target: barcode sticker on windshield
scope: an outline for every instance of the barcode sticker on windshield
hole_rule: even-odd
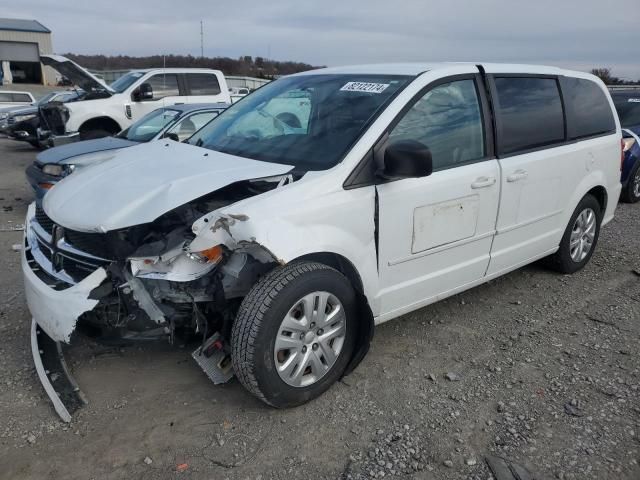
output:
[[[630,98],[629,97],[628,102],[635,103],[640,103],[640,98]]]
[[[339,90],[342,91],[361,92],[368,93],[382,93],[385,89],[389,87],[389,84],[374,83],[356,82],[348,82]]]

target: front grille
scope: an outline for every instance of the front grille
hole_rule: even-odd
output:
[[[40,118],[43,125],[55,135],[63,135],[65,132],[65,124],[66,122],[60,109],[55,106],[44,107],[39,110],[40,114]]]
[[[70,245],[79,250],[87,253],[91,255],[103,258],[109,258],[108,249],[108,243],[106,235],[101,233],[94,233],[80,232],[68,229],[64,229],[64,237],[66,242]],[[54,222],[50,219],[44,211],[41,206],[36,206],[36,214],[35,216],[37,221],[47,233],[52,234]]]
[[[36,220],[45,231],[51,235],[53,227],[54,224],[52,220],[48,217],[44,211],[41,206],[37,205],[35,215]]]
[[[96,233],[89,233],[70,230],[65,229],[65,240],[75,248],[89,254],[103,258],[109,258],[108,242],[106,234]]]
[[[88,255],[106,258],[106,235],[95,233],[87,233],[64,229],[62,233],[62,237],[57,239],[59,242],[55,248],[53,244],[54,240],[49,238],[45,238],[41,235],[36,235],[36,240],[40,251],[47,261],[51,263],[51,268],[58,272],[64,271],[75,283],[84,279],[99,267],[105,267],[111,262],[107,260],[102,260],[94,258]],[[46,214],[40,206],[36,206],[36,213],[35,218],[40,227],[50,235],[55,236],[57,232],[54,232],[54,223]]]

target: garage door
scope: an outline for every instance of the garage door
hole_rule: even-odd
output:
[[[5,61],[40,62],[39,56],[38,43],[9,42],[5,41],[0,41],[0,60]]]

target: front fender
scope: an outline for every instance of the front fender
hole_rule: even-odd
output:
[[[337,191],[315,199],[308,203],[303,201],[291,204],[279,211],[275,206],[265,208],[268,198],[259,203],[253,202],[236,204],[216,211],[201,218],[192,226],[196,237],[189,247],[193,252],[221,244],[232,250],[258,245],[268,253],[273,261],[284,264],[300,257],[317,253],[335,253],[345,258],[353,264],[362,280],[364,293],[375,315],[377,311],[376,299],[378,290],[377,260],[374,233],[374,217],[375,199],[373,186],[359,189]]]

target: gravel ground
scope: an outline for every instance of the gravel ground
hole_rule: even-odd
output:
[[[504,457],[540,479],[635,479],[640,478],[640,205],[620,205],[615,220],[603,230],[599,246],[588,268],[572,276],[561,276],[536,264],[378,327],[371,351],[357,370],[317,400],[299,408],[282,411],[268,408],[246,393],[236,380],[222,386],[211,385],[184,349],[155,344],[129,348],[106,348],[87,341],[71,348],[68,358],[75,377],[90,401],[68,426],[58,420],[35,375],[29,346],[29,316],[22,291],[18,255],[11,246],[20,242],[21,232],[5,231],[22,220],[31,197],[23,172],[36,153],[27,146],[0,139],[0,289],[0,412],[0,477],[14,479],[120,479],[124,478],[247,479],[294,478],[337,479],[400,478],[425,479],[492,479],[486,456]]]

